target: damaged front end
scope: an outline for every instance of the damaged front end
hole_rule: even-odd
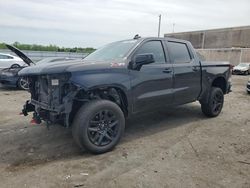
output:
[[[43,119],[48,125],[54,123],[59,123],[64,125],[68,127],[70,123],[69,119],[74,97],[78,91],[78,87],[71,82],[70,81],[70,73],[62,73],[64,74],[42,75],[36,75],[28,77],[29,81],[29,90],[31,94],[31,100],[28,100],[24,106],[22,112],[23,115],[28,115],[28,112],[33,112],[33,118],[32,122],[40,124]]]

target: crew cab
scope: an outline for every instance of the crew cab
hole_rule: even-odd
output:
[[[201,105],[201,109],[204,114],[209,117],[215,117],[219,115],[222,109],[224,101],[224,95],[230,92],[231,85],[230,78],[231,75],[230,64],[226,62],[201,62],[190,42],[171,38],[144,38],[136,37],[133,39],[120,41],[109,44],[95,51],[82,60],[71,62],[53,63],[53,64],[29,67],[21,70],[18,75],[25,77],[29,80],[29,91],[31,94],[31,99],[26,102],[22,111],[24,116],[33,111],[33,122],[40,123],[44,121],[48,124],[60,123],[67,127],[72,127],[72,131],[73,137],[76,143],[80,148],[84,148],[93,153],[103,153],[112,149],[119,142],[125,127],[125,118],[133,116],[160,108],[162,109],[183,104],[199,101]]]

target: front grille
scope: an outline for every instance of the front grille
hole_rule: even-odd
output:
[[[47,105],[51,107],[54,107],[60,104],[60,85],[56,86],[52,86],[51,83],[51,79],[50,77],[46,75],[41,75],[43,76],[38,76],[30,78],[30,85],[31,99],[35,101],[39,102],[45,105]]]
[[[63,103],[63,98],[67,93],[65,92],[70,92],[71,90],[72,89],[68,89],[70,84],[68,83],[69,77],[69,75],[65,74],[56,74],[54,75],[47,75],[35,76],[31,78],[30,79],[30,87],[31,97],[33,101],[36,101],[33,103],[39,103],[43,105],[41,106],[46,106],[51,109],[55,109]],[[54,80],[58,80],[58,84],[52,83],[52,79]]]

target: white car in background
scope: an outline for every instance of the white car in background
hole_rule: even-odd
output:
[[[245,74],[246,75],[250,74],[250,63],[241,63],[237,65],[238,66],[233,67],[232,74]]]
[[[0,53],[0,70],[3,69],[13,67],[21,67],[26,66],[26,65],[21,58],[8,54],[6,54]]]

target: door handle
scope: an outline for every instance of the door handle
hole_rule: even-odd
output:
[[[170,68],[166,68],[162,71],[165,73],[171,73],[172,71]]]

